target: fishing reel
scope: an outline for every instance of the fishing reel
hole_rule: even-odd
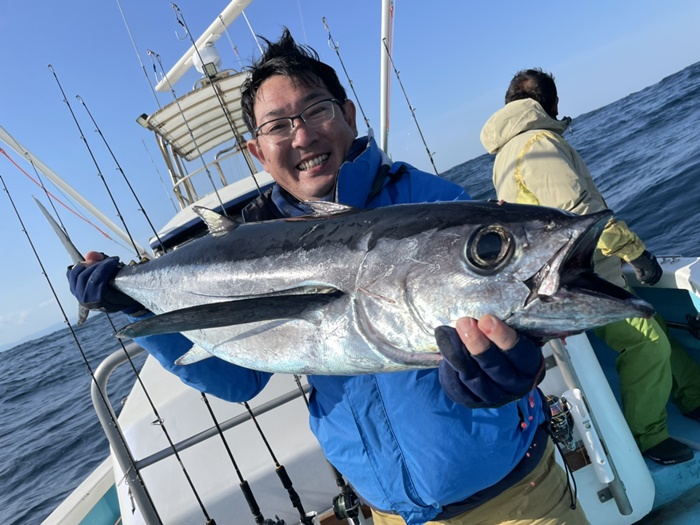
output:
[[[573,435],[574,423],[569,402],[563,397],[559,397],[552,395],[548,395],[547,398],[552,418],[550,424],[551,434],[554,440],[572,451],[576,449],[576,445]]]
[[[341,493],[334,497],[333,502],[333,508],[335,516],[338,520],[351,519],[358,517],[360,510],[360,501],[353,491],[346,485]]]

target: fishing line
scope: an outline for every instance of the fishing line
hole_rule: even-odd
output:
[[[283,486],[287,491],[292,505],[298,510],[300,517],[300,523],[307,525],[313,525],[313,518],[306,513],[300,498],[293,486],[292,482],[286,471],[285,467],[279,463],[262,429],[259,424],[253,411],[247,402],[240,403],[246,408],[266,447],[273,460],[276,468],[276,472]]]
[[[48,67],[52,73],[61,92],[64,100],[70,112],[75,124],[79,131],[80,137],[83,141],[88,151],[97,170],[99,178],[101,179],[110,198],[118,216],[121,221],[125,231],[135,251],[138,258],[147,256],[147,254],[141,253],[129,230],[117,204],[109,188],[90,147],[83,133],[79,123],[71,106],[67,99],[65,93],[54,69],[50,63]]]
[[[432,166],[436,175],[439,176],[439,173],[435,165],[433,158],[434,153],[431,153],[415,114],[415,108],[411,104],[405,89],[401,80],[399,72],[396,68],[385,38],[382,41],[387,55],[405,98],[413,119],[418,131]]]
[[[9,156],[4,149],[0,148],[0,153],[4,155],[15,167],[35,184],[40,187],[50,197],[49,201],[53,200],[57,202],[67,210],[94,228],[106,238],[115,242],[118,242],[112,238],[105,232],[78,212],[70,207],[60,199],[46,189],[41,179],[37,180],[30,175]],[[28,159],[38,176],[38,172],[32,160]],[[52,203],[52,208],[54,208]]]
[[[244,478],[241,472],[225,437],[218,421],[209,402],[208,398],[204,392],[201,392],[201,396],[211,416],[218,433],[221,438],[228,455],[232,463],[239,480],[239,485],[244,495],[256,523],[260,525],[284,525],[284,521],[278,519],[277,522],[269,519],[267,521],[262,514],[248,482]]]
[[[154,503],[139,471],[117,420],[113,412],[110,407],[106,392],[101,389],[85,352],[71,324],[45,268],[28,231],[11,195],[2,175],[0,173],[0,181],[7,195],[12,207],[31,248],[57,304],[60,310],[65,323],[70,331],[90,376],[102,401],[107,409],[109,416],[129,458],[129,462],[135,474],[136,478],[148,500],[150,507],[161,525],[162,521],[157,513]],[[124,346],[120,341],[121,346],[126,350]]]
[[[142,143],[151,162],[155,170],[158,175],[159,179],[168,199],[171,203],[176,214],[179,211],[174,201],[173,201],[171,193],[168,190],[163,179],[162,175],[159,170],[153,159],[147,146],[144,140],[142,139]]]
[[[80,102],[86,111],[106,147],[115,163],[118,171],[120,172],[123,178],[135,200],[138,205],[138,210],[143,214],[155,237],[160,245],[163,252],[167,251],[158,233],[135,191],[112,150],[84,100],[78,95],[75,96]]]
[[[233,42],[228,31],[228,29],[221,15],[220,14],[217,18],[220,22],[222,26],[223,31],[227,38],[231,47],[239,62],[240,70],[243,70],[244,66],[242,62],[241,58],[236,47]]]
[[[370,121],[366,116],[354,87],[354,84],[347,71],[339,52],[339,45],[332,37],[325,17],[322,17],[322,22],[328,34],[328,44],[335,52],[339,60],[346,77],[349,86],[352,91],[358,106],[365,122],[367,128],[370,129]]]
[[[216,97],[220,108],[222,111],[234,138],[235,145],[243,155],[252,178],[256,185],[259,194],[263,194],[255,176],[257,171],[252,160],[250,159],[247,151],[244,147],[245,143],[243,136],[237,129],[233,121],[216,83],[216,73],[213,74],[205,73]],[[171,3],[172,8],[174,9],[177,22],[184,27],[200,63],[204,66],[204,62],[194,39],[191,35],[183,14],[176,4]],[[225,209],[223,214],[227,215]]]

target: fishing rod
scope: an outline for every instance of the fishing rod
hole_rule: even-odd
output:
[[[52,65],[50,63],[48,67],[52,73],[61,92],[64,100],[70,112],[74,122],[80,134],[80,138],[84,143],[97,170],[97,174],[102,181],[120,220],[136,253],[138,258],[145,258],[149,255],[141,252],[138,245],[134,240],[129,230],[112,193],[109,188],[90,147],[83,133],[79,123],[71,106],[67,99],[66,95],[55,71]]]
[[[183,14],[179,7],[175,3],[170,3],[175,12],[176,20],[185,30],[188,36],[199,61],[202,65],[203,70],[208,79],[216,97],[220,108],[224,115],[237,145],[242,153],[257,188],[259,194],[263,193],[255,177],[256,171],[255,167],[252,161],[244,151],[242,144],[245,144],[243,137],[236,127],[232,119],[220,92],[217,88],[215,83],[216,71],[208,71],[205,67],[205,62],[188,27]],[[220,15],[219,20],[223,23]]]
[[[181,468],[182,472],[194,495],[206,520],[206,525],[216,525],[216,523],[209,515],[176,448],[170,434],[165,426],[164,420],[160,415],[131,357],[124,344],[120,341],[121,346],[141,388],[148,403],[156,418],[151,424],[159,426]],[[36,201],[45,216],[76,264],[80,263],[83,259],[80,253],[70,240],[65,232],[63,232],[55,221],[40,203]],[[116,333],[117,329],[110,315],[107,313],[107,318],[114,332]],[[128,444],[124,441],[125,448],[128,452]]]
[[[247,402],[240,403],[246,408],[266,447],[275,465],[277,474],[283,486],[287,491],[292,505],[298,510],[300,518],[300,523],[307,525],[315,525],[312,517],[313,513],[307,513],[304,508],[300,498],[293,486],[293,484],[284,466],[279,463],[262,429],[259,424],[253,411]]]
[[[399,72],[396,67],[393,60],[385,38],[382,41],[386,54],[390,62],[405,98],[413,119],[425,148],[430,161],[436,175],[439,176],[439,173],[435,165],[433,158],[433,154],[428,147],[426,140],[423,134],[415,113],[415,109],[411,104],[405,89],[401,80]]]
[[[107,407],[110,419],[124,448],[127,452],[130,465],[130,469],[124,469],[130,487],[137,483],[139,490],[129,491],[138,504],[144,517],[151,523],[163,524],[141,475],[129,448],[114,413],[110,408],[106,392],[101,388],[95,377],[95,373],[62,305],[60,300],[44,266],[41,258],[17,208],[2,175],[0,173],[0,181],[29,244],[36,260],[58,306],[64,321],[68,328],[74,340],[89,374],[102,402]]]
[[[221,438],[228,455],[232,462],[234,468],[239,479],[239,485],[244,495],[256,523],[260,525],[285,525],[284,520],[276,519],[278,520],[265,519],[261,512],[247,480],[243,476],[234,457],[213,410],[205,393],[201,391],[201,397],[207,408],[213,420],[218,433]]]
[[[326,460],[340,493],[333,498],[333,508],[336,518],[340,520],[346,519],[353,523],[355,519],[360,516],[360,503],[359,499],[353,490],[345,481],[342,475],[330,461]],[[295,381],[308,410],[309,408],[309,401],[298,374],[294,374]]]
[[[237,129],[229,111],[215,82],[217,74],[216,68],[210,69],[205,67],[205,63],[188,27],[183,14],[179,7],[175,3],[170,3],[174,11],[177,23],[181,25],[185,30],[186,34],[189,38],[197,57],[202,65],[203,72],[207,77],[233,137],[236,146],[242,153],[249,171],[256,186],[259,195],[263,193],[255,175],[257,171],[253,162],[248,153],[244,147],[245,142],[242,133]],[[173,87],[165,72],[161,62],[160,57],[156,55],[158,63],[173,96],[178,109],[192,140],[194,146],[207,174],[221,206],[224,215],[228,216],[213,180],[209,169],[205,162],[196,139],[190,127],[183,110],[177,98]]]
[[[209,168],[204,159],[193,131],[177,97],[176,93],[165,72],[160,59],[160,55],[152,50],[148,49],[147,52],[150,57],[159,65],[161,72],[164,76],[169,88],[175,104],[191,139],[194,147],[197,152],[198,157],[201,161],[203,169],[207,176],[214,192],[221,207],[224,215],[227,215],[224,205]]]
[[[76,95],[76,99],[81,103],[95,127],[96,132],[99,134],[117,167],[138,206],[138,210],[143,214],[155,237],[160,245],[163,252],[166,252],[166,248],[161,239],[158,233],[135,191],[112,150],[98,125],[84,100],[78,95]]]
[[[328,34],[328,44],[330,48],[334,50],[338,58],[352,92],[365,122],[367,129],[371,128],[369,119],[366,116],[354,87],[354,83],[351,79],[343,61],[339,51],[339,45],[332,37],[326,18],[322,16],[322,22]]]
[[[151,81],[136,44],[119,0],[116,0],[116,2],[124,23],[133,48],[136,55],[139,63],[143,72],[156,103],[159,108],[161,107],[160,103],[156,94],[155,89]]]

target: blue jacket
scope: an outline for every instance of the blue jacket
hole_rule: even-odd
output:
[[[411,525],[450,515],[450,509],[465,510],[491,498],[524,476],[510,473],[522,469],[526,457],[534,457],[524,469],[530,471],[541,455],[531,449],[538,427],[544,420],[541,397],[535,394],[497,408],[469,409],[450,400],[440,385],[437,369],[369,375],[347,376],[310,376],[310,425],[328,459],[344,476],[363,500],[378,509],[399,514]],[[335,195],[336,201],[357,207],[371,208],[401,203],[470,199],[461,187],[403,163],[391,163],[371,139],[357,139],[353,149],[361,152],[340,168]],[[271,375],[242,368],[215,358],[182,367],[171,364],[192,345],[180,335],[146,337],[138,341],[167,368],[193,387],[231,401],[249,400],[264,387]],[[275,189],[270,198],[288,213],[283,194]]]

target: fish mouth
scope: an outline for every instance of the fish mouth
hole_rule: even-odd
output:
[[[651,317],[655,312],[651,305],[618,286],[597,275],[593,268],[593,257],[600,236],[612,214],[606,211],[585,216],[579,216],[583,230],[572,242],[565,245],[534,275],[524,283],[530,288],[530,293],[525,302],[525,306],[543,310],[534,303],[540,303],[544,306],[558,303],[562,306],[575,300],[580,301],[583,297],[589,305],[595,302],[617,308],[621,313],[610,321],[631,317]],[[557,333],[556,336],[564,336],[582,332],[580,328],[567,333]],[[553,312],[564,312],[564,308],[552,308]],[[564,317],[553,313],[552,317]]]

